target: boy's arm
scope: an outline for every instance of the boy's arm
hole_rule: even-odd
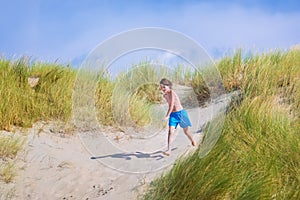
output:
[[[174,94],[174,93],[171,89],[171,93],[169,101],[168,100],[169,107],[168,111],[166,115],[166,118],[170,118],[169,117],[174,107],[174,99],[175,101]]]

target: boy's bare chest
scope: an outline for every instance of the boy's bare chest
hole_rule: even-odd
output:
[[[171,94],[168,93],[164,95],[165,100],[169,103],[171,102],[171,97],[172,99]]]

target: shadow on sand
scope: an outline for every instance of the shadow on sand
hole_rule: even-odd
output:
[[[93,159],[110,158],[119,158],[127,160],[130,160],[135,157],[136,158],[142,159],[144,158],[148,159],[149,158],[157,160],[160,160],[164,158],[166,156],[162,155],[162,151],[158,151],[151,153],[145,153],[137,151],[138,152],[132,153],[118,153],[109,155],[101,156],[94,156],[89,159]],[[178,148],[172,148],[172,151],[176,150]]]

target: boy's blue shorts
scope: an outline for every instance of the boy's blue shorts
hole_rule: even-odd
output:
[[[179,111],[173,112],[170,114],[169,122],[169,126],[173,126],[173,127],[177,128],[178,124],[183,128],[187,128],[188,126],[192,126],[187,112],[184,109]]]

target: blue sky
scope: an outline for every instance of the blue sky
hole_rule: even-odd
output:
[[[300,3],[296,0],[257,0],[233,1],[221,0],[211,1],[207,0],[175,1],[152,0],[145,1],[131,0],[112,0],[108,1],[104,0],[63,0],[10,0],[5,1],[1,0],[0,25],[0,55],[7,57],[26,55],[42,61],[53,61],[57,60],[63,63],[71,62],[77,59],[81,59],[102,42],[111,36],[130,29],[146,27],[160,27],[178,31],[194,39],[205,48],[212,57],[216,57],[229,50],[241,48],[255,52],[267,51],[277,49],[287,49],[300,42]]]

